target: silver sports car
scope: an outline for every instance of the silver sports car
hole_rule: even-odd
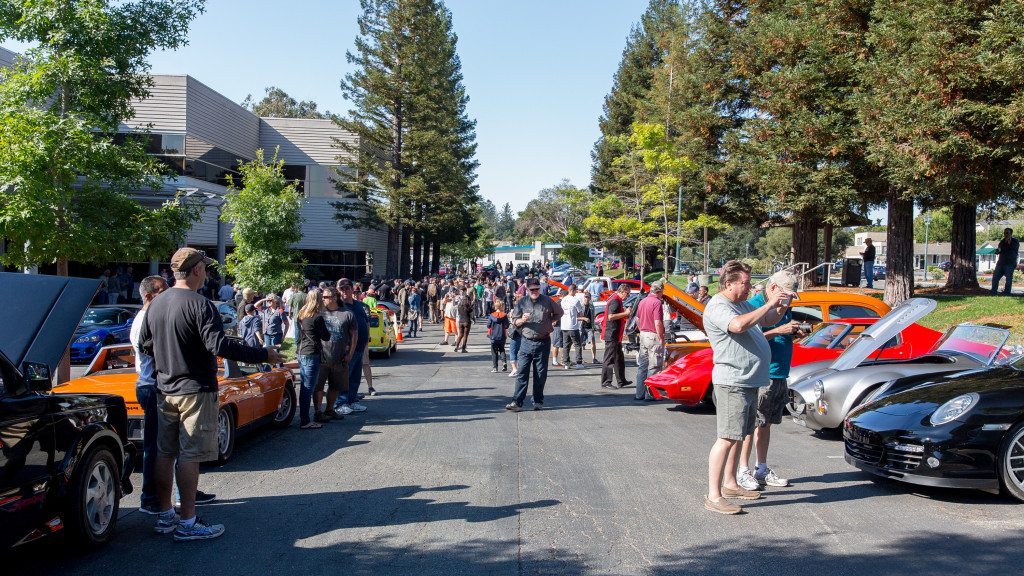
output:
[[[907,360],[864,360],[881,347],[888,344],[902,330],[935,308],[935,302],[929,299],[915,298],[906,301],[868,329],[834,361],[813,362],[796,367],[791,372],[789,382],[789,402],[787,407],[796,423],[815,430],[839,427],[850,412],[880,387],[896,379],[920,375],[936,375],[988,367],[1005,354],[1000,354],[1009,332],[1001,328],[968,324],[962,324],[949,329],[926,354]]]

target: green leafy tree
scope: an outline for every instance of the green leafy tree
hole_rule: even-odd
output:
[[[319,112],[315,101],[297,101],[280,88],[271,86],[265,89],[266,96],[256,103],[250,93],[240,105],[260,117],[287,118],[327,119],[332,116],[329,111]]]
[[[264,162],[263,150],[257,150],[255,160],[242,165],[239,170],[242,175],[241,189],[229,176],[229,194],[225,196],[221,219],[231,224],[235,250],[227,256],[226,271],[236,279],[237,284],[265,293],[277,292],[294,283],[301,283],[304,263],[299,252],[291,247],[302,239],[302,225],[305,219],[299,214],[304,200],[295,183],[289,183],[283,175],[284,160],[278,160],[276,153],[271,163]]]
[[[1013,0],[987,0],[971,2],[940,0],[875,0],[872,13],[875,19],[868,37],[874,57],[866,64],[864,82],[872,87],[863,100],[863,124],[869,140],[871,156],[905,197],[930,206],[950,206],[952,221],[952,266],[945,286],[952,288],[977,287],[975,260],[976,239],[975,224],[977,206],[1003,195],[1018,196],[1024,145],[1020,132],[1022,96],[1020,80],[1024,71],[1020,40],[1024,27],[1024,6]],[[903,258],[910,232],[906,215],[894,223],[890,217],[889,262],[896,255]],[[894,232],[902,232],[895,243]]]
[[[675,241],[694,243],[694,232],[701,227],[722,228],[726,227],[717,217],[704,214],[680,222],[677,203],[679,186],[683,174],[689,173],[693,166],[686,157],[677,155],[672,144],[666,137],[664,125],[634,123],[632,135],[612,138],[617,146],[626,152],[613,163],[619,180],[616,192],[594,202],[590,207],[591,214],[584,222],[603,239],[634,242],[643,254],[646,246],[661,246],[664,270],[670,270],[670,260]]]
[[[386,275],[393,277],[409,274],[415,234],[418,254],[426,233],[438,261],[440,242],[460,242],[473,228],[469,210],[478,200],[475,182],[475,122],[466,115],[467,100],[449,12],[436,0],[361,0],[360,33],[356,40],[356,51],[347,53],[347,61],[356,67],[341,83],[344,96],[354,104],[347,117],[335,120],[341,127],[358,135],[358,142],[336,142],[346,156],[340,160],[350,168],[340,173],[341,187],[361,202],[336,202],[337,217],[346,227],[386,226],[389,234]]]
[[[56,261],[58,274],[67,276],[69,260],[103,263],[113,259],[136,260],[164,257],[180,244],[200,209],[173,200],[152,211],[131,198],[131,192],[161,188],[160,168],[145,154],[141,137],[115,143],[114,133],[134,118],[132,102],[146,97],[152,84],[147,56],[154,49],[173,49],[185,44],[188,25],[203,8],[202,0],[111,2],[104,0],[0,3],[0,40],[14,39],[31,45],[21,60],[0,72],[0,191],[0,235],[9,241],[7,249],[0,257],[2,264],[26,266]]]
[[[614,188],[616,183],[613,166],[614,159],[623,153],[612,138],[631,134],[633,123],[646,121],[644,110],[655,80],[655,70],[663,63],[667,50],[666,39],[679,12],[679,0],[651,0],[639,23],[633,26],[627,39],[618,70],[615,74],[611,91],[605,98],[602,115],[599,120],[601,137],[595,144],[592,154],[592,183],[596,191],[603,194]]]
[[[791,223],[794,260],[815,266],[819,249],[817,230],[824,225],[844,226],[853,209],[864,205],[865,194],[879,199],[884,191],[873,167],[865,161],[865,147],[859,127],[854,96],[861,90],[857,64],[868,55],[864,32],[869,18],[861,3],[846,0],[802,1],[750,1],[746,24],[739,33],[740,41],[734,68],[749,89],[750,119],[743,124],[739,145],[730,159],[738,164],[743,180],[765,199],[769,213]]]
[[[931,243],[942,242],[950,242],[952,237],[952,222],[951,211],[948,207],[923,213],[915,218],[913,222],[914,232],[914,241],[918,243],[925,243],[925,227],[924,218],[926,214],[931,216],[932,220],[927,227],[928,236],[927,240]]]

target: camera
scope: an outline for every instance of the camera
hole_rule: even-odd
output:
[[[811,323],[803,322],[798,325],[798,330],[807,333],[811,332],[812,328],[812,324]]]

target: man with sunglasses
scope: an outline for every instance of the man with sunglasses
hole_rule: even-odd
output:
[[[543,410],[544,386],[546,381],[548,357],[550,353],[551,341],[550,337],[555,323],[559,322],[563,314],[563,309],[541,290],[541,282],[536,278],[529,278],[526,283],[528,297],[520,299],[511,315],[511,322],[523,334],[517,360],[518,370],[514,400],[506,406],[506,410],[519,411],[524,404],[529,381],[531,364],[534,381],[533,388],[533,398],[534,410]]]

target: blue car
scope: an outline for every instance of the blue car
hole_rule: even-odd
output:
[[[142,307],[138,305],[102,305],[89,307],[75,332],[75,336],[70,349],[72,362],[83,363],[91,362],[100,348],[104,346],[129,342],[129,335],[132,321]]]

